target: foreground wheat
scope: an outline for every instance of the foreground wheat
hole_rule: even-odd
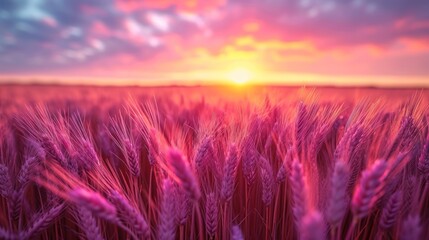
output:
[[[262,104],[252,104],[242,101],[220,105],[197,101],[188,103],[187,108],[165,96],[154,102],[141,103],[134,100],[112,111],[91,112],[78,105],[71,109],[65,105],[30,107],[8,118],[1,126],[0,193],[0,239],[334,239],[427,239],[429,235],[429,139],[426,104],[416,97],[396,107],[365,101],[356,104],[320,103],[311,98],[297,103],[272,104],[268,99]]]

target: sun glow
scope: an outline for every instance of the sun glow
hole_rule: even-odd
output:
[[[239,85],[247,83],[251,78],[252,76],[251,72],[248,70],[243,68],[239,68],[231,71],[228,75],[229,80],[230,80],[236,84],[240,84]]]

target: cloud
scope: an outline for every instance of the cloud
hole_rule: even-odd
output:
[[[216,8],[225,4],[226,0],[147,0],[143,1],[137,0],[115,0],[115,5],[120,11],[127,12],[131,12],[138,11],[142,9],[162,9],[173,8],[179,11],[190,11],[194,12],[210,10],[211,9]]]
[[[249,1],[231,1],[228,8],[223,12],[221,20],[213,23],[215,34],[227,37],[245,33],[245,26],[249,19],[256,19],[265,27],[259,31],[254,31],[253,36],[259,38],[274,38],[286,41],[293,41],[305,39],[309,39],[315,42],[322,48],[335,48],[345,46],[353,46],[363,44],[370,44],[381,45],[391,43],[401,38],[428,38],[429,30],[427,23],[429,22],[429,2],[420,0],[408,1],[403,0],[381,1],[323,1],[302,0],[298,1]],[[402,21],[406,18],[408,23],[420,22],[420,28],[405,28],[399,29],[394,26],[396,21]]]
[[[367,57],[375,67],[362,67],[358,72],[348,68],[337,72],[362,73],[376,73],[378,68],[382,74],[412,73],[429,75],[429,71],[421,63],[429,58],[429,2],[425,0],[352,0],[348,1],[338,0],[228,0],[89,0],[58,1],[54,0],[25,0],[21,1],[3,0],[0,4],[0,61],[0,73],[44,73],[48,71],[62,72],[109,66],[126,70],[129,65],[144,69],[146,65],[158,69],[181,66],[177,71],[193,71],[194,66],[210,68],[213,62],[221,66],[221,60],[242,59],[250,56],[278,70],[324,72],[318,64],[332,70],[324,71],[331,74],[342,61],[352,65]],[[191,65],[195,52],[204,52],[204,60]],[[341,56],[349,54],[350,60],[337,59],[330,56]],[[409,70],[397,70],[406,61]],[[189,63],[186,67],[176,62]]]

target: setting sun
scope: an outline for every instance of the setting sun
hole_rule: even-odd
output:
[[[251,79],[251,73],[249,70],[241,68],[237,69],[235,69],[229,73],[228,78],[233,82],[237,84],[243,84],[247,82]]]

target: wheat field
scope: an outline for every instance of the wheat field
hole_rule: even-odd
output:
[[[157,88],[106,87],[4,86],[0,89],[0,239],[235,239],[429,239],[429,141],[428,108],[429,92],[425,90],[343,89],[328,88],[314,89],[262,87],[237,89],[233,87]]]

